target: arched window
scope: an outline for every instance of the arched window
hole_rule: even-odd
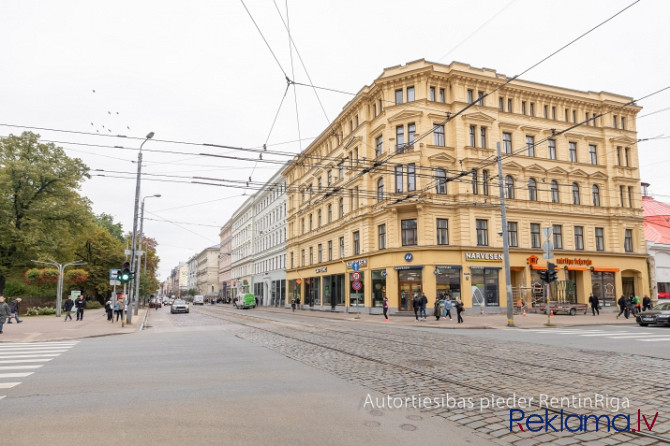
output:
[[[600,205],[600,199],[599,188],[597,185],[593,185],[592,187],[593,205],[599,207]]]
[[[378,180],[377,187],[377,201],[381,203],[384,199],[384,180],[385,179],[381,178]]]
[[[580,191],[579,184],[577,183],[573,183],[572,186],[572,200],[574,205],[579,205],[580,203]]]
[[[446,171],[443,169],[437,169],[435,173],[435,181],[436,193],[439,194],[446,194]]]
[[[551,201],[554,203],[558,203],[560,202],[559,197],[559,186],[557,181],[556,180],[552,180],[550,184],[551,194]]]
[[[528,180],[528,184],[529,200],[531,201],[537,201],[537,184],[536,179],[532,178]]]
[[[505,179],[505,188],[506,198],[510,199],[514,199],[514,180],[511,176],[507,175]]]

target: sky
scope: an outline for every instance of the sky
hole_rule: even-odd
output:
[[[219,242],[219,231],[237,209],[293,155],[301,151],[332,122],[354,94],[380,76],[385,68],[421,59],[446,64],[456,61],[514,76],[527,70],[573,40],[579,39],[524,74],[522,79],[584,91],[606,91],[638,99],[670,86],[670,25],[670,2],[662,0],[321,0],[189,0],[93,0],[3,0],[0,4],[0,137],[31,130],[40,134],[44,142],[53,142],[89,166],[92,177],[84,180],[80,192],[90,200],[95,214],[108,213],[129,233],[133,228],[138,150],[150,131],[156,136],[144,143],[140,198],[161,194],[145,200],[144,234],[158,240],[159,280],[165,280],[175,266]],[[670,89],[636,102],[643,107],[637,119],[640,178],[651,184],[649,191],[654,198],[670,203],[670,152]],[[580,36],[629,6],[625,11],[585,36]],[[258,159],[264,144],[269,153]]]

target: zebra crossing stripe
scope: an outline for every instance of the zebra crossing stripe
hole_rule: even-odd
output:
[[[0,383],[0,389],[6,389],[11,388],[17,385],[21,384],[21,382],[8,382],[4,383]]]
[[[29,376],[33,374],[35,372],[22,372],[20,373],[4,373],[0,374],[0,379],[9,378],[17,378]]]

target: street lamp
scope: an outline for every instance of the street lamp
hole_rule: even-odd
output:
[[[134,314],[138,316],[139,308],[140,286],[140,272],[141,258],[142,254],[141,245],[143,237],[143,231],[144,209],[145,203],[144,203],[147,198],[157,197],[161,197],[161,194],[156,194],[152,195],[143,197],[141,207],[140,228],[138,240],[138,250],[137,263],[135,271],[136,290],[135,295],[135,299]],[[145,260],[146,258],[146,253],[145,254]]]
[[[68,266],[85,264],[86,262],[81,261],[77,261],[64,264],[61,264],[50,259],[47,261],[43,261],[31,260],[32,262],[46,264],[51,265],[56,267],[59,273],[59,277],[57,285],[57,293],[56,314],[57,318],[61,316],[62,296],[63,285],[64,271]]]
[[[137,237],[137,231],[139,200],[141,179],[142,157],[142,148],[145,143],[154,136],[154,132],[151,132],[146,135],[145,139],[141,144],[139,148],[136,184],[135,201],[134,205],[133,224],[132,242],[131,249],[131,262],[135,261]],[[126,322],[130,324],[132,319],[132,311],[127,311],[127,318]],[[136,264],[132,271],[136,271],[138,265]],[[133,301],[128,301],[131,306]],[[132,292],[132,287],[130,289]]]

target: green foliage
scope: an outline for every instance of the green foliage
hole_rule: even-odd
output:
[[[27,310],[26,315],[27,316],[34,316],[51,315],[55,315],[57,312],[55,308],[51,307],[32,307]]]
[[[113,223],[113,217],[107,214],[103,213],[95,217],[95,221],[97,225],[101,227],[106,229],[111,236],[115,238],[121,242],[125,242],[125,239],[123,235],[123,231],[121,223]]]
[[[87,304],[86,308],[87,310],[94,309],[98,309],[103,308],[103,305],[99,302],[95,300],[88,300],[86,306]]]

